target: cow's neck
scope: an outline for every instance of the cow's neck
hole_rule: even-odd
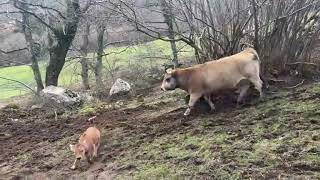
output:
[[[192,71],[188,69],[184,69],[182,70],[176,71],[175,74],[176,72],[177,82],[177,88],[179,88],[183,90],[188,91],[189,84],[189,80],[192,72],[190,72]]]

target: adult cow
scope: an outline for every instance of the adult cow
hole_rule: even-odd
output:
[[[243,80],[247,80],[253,84],[256,90],[258,90],[261,98],[263,97],[262,86],[262,81],[259,76],[260,72],[260,61],[257,52],[251,48],[247,48],[239,53],[226,57],[190,67],[181,69],[168,70],[164,77],[161,87],[163,91],[173,90],[177,88],[183,89],[189,93],[190,97],[187,109],[183,115],[188,116],[199,98],[203,96],[213,111],[215,108],[214,104],[211,100],[211,94],[217,92],[225,90],[239,89],[239,95],[236,102],[240,103],[250,87],[250,83],[238,83]]]

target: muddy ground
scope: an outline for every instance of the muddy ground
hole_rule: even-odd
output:
[[[304,179],[320,179],[320,110],[319,106],[320,94],[320,85],[309,85],[295,89],[279,91],[266,97],[265,101],[257,103],[256,102],[237,108],[230,98],[223,99],[216,104],[217,108],[216,112],[209,112],[202,110],[197,110],[188,118],[182,117],[185,109],[183,92],[172,92],[162,93],[157,89],[153,89],[148,92],[143,92],[143,98],[134,98],[120,107],[116,107],[107,103],[98,103],[84,107],[77,112],[70,112],[59,114],[56,121],[54,113],[47,110],[24,110],[14,106],[1,109],[0,124],[0,179],[23,179],[27,177],[31,179],[153,179],[161,178],[174,179],[189,177],[196,179],[268,179],[300,177]],[[77,170],[70,170],[73,159],[73,155],[69,149],[69,144],[77,142],[79,135],[91,124],[86,120],[93,115],[97,115],[94,124],[102,130],[102,144],[97,161],[91,166],[84,161]]]

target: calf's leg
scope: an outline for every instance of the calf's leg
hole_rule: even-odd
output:
[[[99,147],[100,149],[100,140],[99,138],[96,148],[96,156],[97,158]]]
[[[76,169],[77,164],[78,160],[76,158],[71,168],[72,169],[74,169],[72,170]]]
[[[86,154],[86,159],[89,164],[92,164],[93,162],[93,153],[95,152],[91,152],[91,153]]]
[[[93,157],[97,157],[97,147],[94,143],[93,148]]]

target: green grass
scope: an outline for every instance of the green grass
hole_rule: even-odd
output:
[[[318,102],[313,98],[309,98],[319,93],[319,85],[304,87],[306,96],[297,96],[303,99],[298,99],[292,96],[267,100],[254,106],[206,115],[199,114],[189,119],[183,119],[189,128],[183,129],[183,124],[164,132],[158,129],[163,125],[156,126],[154,123],[149,135],[134,133],[121,137],[119,132],[112,132],[113,137],[111,141],[108,141],[108,145],[121,143],[127,150],[116,158],[115,162],[116,166],[129,167],[132,169],[120,168],[118,179],[158,179],[181,179],[192,177],[196,179],[264,179],[261,177],[272,177],[276,174],[280,174],[286,177],[293,177],[298,175],[299,171],[304,172],[305,179],[312,177],[320,177],[317,171],[320,162],[319,157],[319,123]],[[152,118],[153,114],[148,112],[148,119]],[[177,101],[171,97],[165,97],[173,101]],[[290,171],[298,169],[294,175]],[[162,105],[157,107],[162,109],[166,107]],[[179,120],[170,119],[170,122]],[[166,126],[171,123],[167,122]]]
[[[110,72],[135,66],[144,67],[155,67],[168,62],[171,56],[171,50],[169,42],[165,42],[160,40],[157,40],[143,44],[140,44],[127,47],[110,47],[104,51],[110,55],[103,57],[104,77],[110,76]],[[0,77],[13,79],[24,83],[30,87],[35,88],[35,84],[32,71],[30,67],[26,65],[18,66],[0,68]],[[67,60],[59,78],[59,86],[63,86],[66,87],[76,85],[80,83],[81,79],[80,73],[81,69],[80,63],[76,60]],[[31,92],[20,84],[6,80],[0,79],[0,102],[12,97],[23,95]],[[177,47],[182,51],[179,54],[179,58],[183,59],[183,58],[192,56],[193,53],[190,47],[183,43],[177,43]],[[46,61],[41,61],[39,64],[43,80],[44,82],[45,74]],[[90,78],[93,79],[93,71],[90,69]],[[88,57],[92,58],[94,54],[90,53]],[[95,63],[92,60],[91,63]]]

